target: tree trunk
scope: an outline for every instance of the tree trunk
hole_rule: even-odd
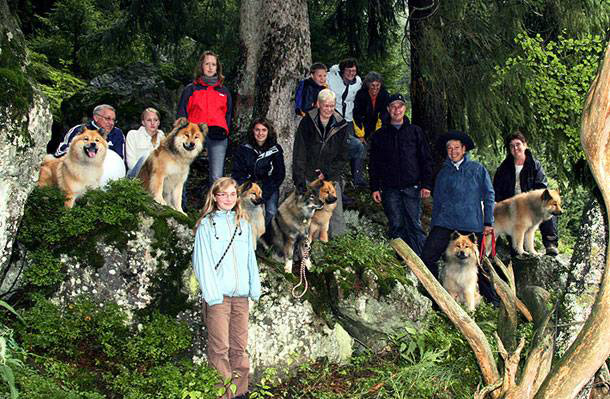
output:
[[[409,15],[414,17],[409,23],[409,34],[411,49],[411,90],[412,116],[412,122],[422,128],[426,134],[433,149],[436,141],[439,136],[447,131],[448,126],[446,96],[444,91],[433,89],[422,74],[423,67],[421,64],[421,54],[427,50],[423,39],[425,24],[430,23],[432,18],[439,18],[434,16],[424,19],[419,19],[418,12],[413,7],[422,7],[422,1],[418,0],[409,0]],[[434,153],[434,159],[438,162],[443,160],[446,154],[441,155]]]
[[[240,31],[241,39],[240,43],[242,58],[238,81],[238,90],[236,114],[235,118],[240,136],[245,135],[251,120],[257,117],[265,117],[271,121],[278,137],[278,142],[284,149],[287,175],[285,182],[290,184],[293,140],[296,128],[293,97],[297,81],[305,76],[311,62],[311,52],[307,0],[247,0],[241,2]]]
[[[606,253],[606,267],[599,290],[589,318],[575,341],[545,381],[535,399],[573,399],[604,363],[610,355],[610,279],[610,252]],[[584,108],[581,131],[581,139],[591,170],[600,189],[607,208],[610,203],[610,43],[607,48],[601,69],[591,88]]]

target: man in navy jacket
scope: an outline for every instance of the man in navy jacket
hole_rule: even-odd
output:
[[[447,150],[447,156],[436,178],[433,193],[433,207],[431,225],[431,229],[422,251],[422,260],[437,279],[439,278],[438,267],[437,263],[446,249],[453,231],[457,231],[461,234],[475,233],[479,243],[484,235],[490,234],[493,230],[494,191],[490,177],[485,167],[481,163],[471,160],[467,152],[475,147],[474,142],[466,133],[455,131],[450,131],[439,138],[439,143]],[[497,303],[498,299],[488,280],[479,272],[479,288],[482,295],[490,302]]]
[[[106,104],[102,104],[95,107],[93,111],[92,120],[85,124],[80,124],[75,126],[68,131],[54,154],[55,157],[59,157],[67,153],[70,143],[75,136],[83,132],[84,128],[93,129],[103,129],[110,149],[117,153],[123,160],[125,153],[125,138],[121,129],[115,126],[116,120],[116,110],[111,106]]]
[[[373,200],[377,203],[381,203],[389,222],[389,238],[402,238],[419,257],[423,248],[425,235],[420,222],[421,210],[421,203],[420,198],[426,198],[430,196],[432,177],[432,161],[428,144],[421,127],[409,123],[409,119],[405,116],[406,104],[404,97],[400,93],[390,96],[388,106],[389,120],[376,132],[372,135],[369,166],[370,184]]]

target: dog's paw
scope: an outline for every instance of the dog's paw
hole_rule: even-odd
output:
[[[291,260],[286,260],[285,263],[284,272],[287,273],[292,273],[292,269],[293,261]]]
[[[160,198],[155,198],[155,201],[164,206],[167,206],[167,203],[163,197],[158,197]]]

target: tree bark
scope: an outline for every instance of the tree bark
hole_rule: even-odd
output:
[[[244,136],[252,119],[258,117],[264,117],[271,121],[278,137],[278,142],[284,150],[287,176],[285,182],[290,184],[293,140],[296,128],[293,97],[297,81],[305,76],[311,62],[311,51],[307,0],[246,0],[241,3],[240,29],[241,65],[238,78],[238,94],[236,102],[236,120],[239,136]]]
[[[419,19],[429,11],[420,12],[416,11],[416,7],[428,6],[428,2],[417,0],[409,0],[409,14],[413,17],[410,21],[408,27],[411,55],[411,90],[412,122],[422,128],[434,150],[437,138],[448,130],[448,111],[446,101],[446,93],[442,90],[434,90],[423,76],[422,53],[429,50],[425,47],[425,42],[423,38],[426,24],[435,23],[431,20],[439,16],[433,16],[429,18]],[[437,163],[441,163],[446,154],[438,154],[434,152],[434,158]]]
[[[610,355],[610,277],[610,248],[606,256],[606,267],[598,294],[590,316],[573,344],[552,371],[535,397],[537,399],[573,399],[604,363]],[[607,209],[610,202],[610,44],[609,44],[599,73],[592,85],[584,108],[581,129],[581,141],[592,172],[602,195]]]

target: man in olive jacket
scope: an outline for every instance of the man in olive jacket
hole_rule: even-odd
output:
[[[307,184],[318,178],[334,181],[337,192],[337,205],[330,222],[330,234],[335,236],[344,232],[346,227],[344,222],[341,195],[340,180],[342,171],[347,164],[347,148],[346,144],[348,131],[346,122],[340,114],[335,111],[335,95],[330,89],[323,89],[318,96],[317,107],[307,112],[298,127],[295,137],[293,151],[292,176],[297,192],[304,192]]]

